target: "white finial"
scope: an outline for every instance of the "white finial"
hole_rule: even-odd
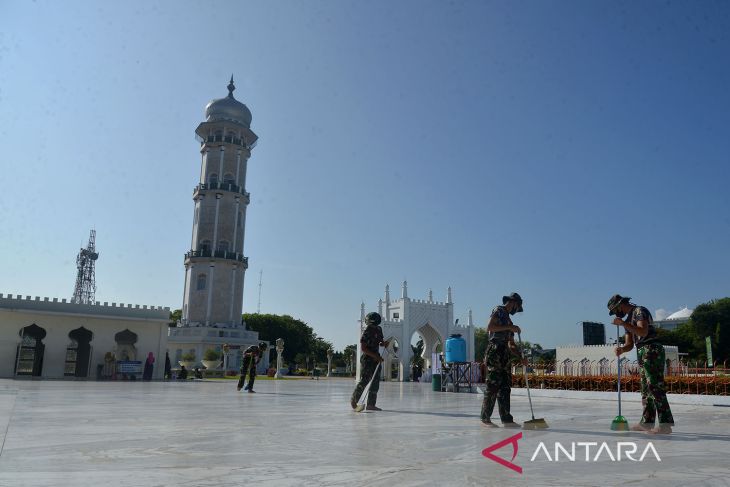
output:
[[[384,300],[380,299],[378,301],[378,312],[382,317],[383,311],[383,301]]]
[[[453,303],[452,298],[452,288],[449,286],[447,290],[447,304],[451,304]]]
[[[389,304],[390,302],[390,297],[389,284],[386,284],[385,291],[385,300],[386,304]]]
[[[473,322],[472,309],[469,309],[468,314],[468,324],[469,326],[473,326]]]
[[[433,294],[432,289],[429,289],[428,297],[428,301],[431,302],[433,302]]]
[[[403,299],[407,299],[408,298],[407,289],[407,282],[408,281],[404,280],[402,286],[402,297]]]

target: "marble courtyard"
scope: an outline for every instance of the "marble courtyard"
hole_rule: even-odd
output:
[[[383,382],[378,404],[385,410],[377,413],[354,413],[347,404],[354,382],[345,379],[256,381],[257,394],[237,394],[234,381],[144,382],[42,381],[0,380],[0,432],[3,441],[0,456],[0,487],[59,486],[229,486],[252,485],[292,486],[489,485],[682,485],[729,485],[730,469],[726,458],[730,442],[730,402],[727,397],[669,396],[677,423],[673,436],[650,436],[639,433],[616,434],[608,429],[617,409],[611,394],[573,392],[557,398],[562,391],[535,391],[536,415],[549,421],[549,431],[485,430],[479,424],[480,395],[432,392],[429,384]],[[523,469],[521,474],[482,455],[484,448],[523,432],[514,464]],[[650,441],[662,461],[650,454],[641,461],[613,461],[605,451],[593,462],[596,451],[604,442],[615,456],[618,442],[634,442],[638,448],[637,458]],[[553,457],[556,441],[569,450],[574,443],[595,443],[588,460],[580,444],[573,461],[564,455],[551,461],[542,453],[530,460],[542,442]],[[523,390],[513,390],[512,411],[518,421],[529,419],[528,403]],[[636,394],[627,394],[623,412],[631,422],[639,418],[640,404]],[[507,462],[512,458],[512,444],[491,452]]]

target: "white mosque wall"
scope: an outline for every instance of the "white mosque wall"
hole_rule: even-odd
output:
[[[164,370],[164,360],[167,343],[167,332],[170,308],[111,303],[78,304],[66,302],[66,299],[6,295],[0,294],[0,377],[14,377],[18,347],[21,342],[21,334],[23,329],[34,324],[46,331],[46,336],[41,340],[44,346],[41,378],[65,378],[67,351],[71,341],[68,333],[82,327],[92,333],[91,348],[87,378],[96,378],[96,364],[104,364],[104,357],[107,352],[115,353],[117,359],[121,361],[123,353],[129,355],[130,360],[144,361],[150,351],[155,357],[154,378],[162,378]],[[119,346],[115,340],[115,334],[128,330],[136,335],[136,342],[132,348]]]

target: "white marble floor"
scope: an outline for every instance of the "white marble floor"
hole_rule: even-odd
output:
[[[434,393],[427,384],[383,383],[378,404],[386,410],[376,413],[354,413],[347,404],[354,384],[346,380],[257,381],[258,394],[236,393],[234,382],[120,383],[0,380],[0,486],[16,487],[33,486],[211,486],[272,485],[276,486],[495,485],[674,485],[730,485],[730,407],[675,404],[673,409],[677,426],[672,437],[651,437],[638,433],[616,434],[608,428],[616,412],[616,402],[590,397],[584,399],[535,397],[537,416],[545,417],[551,428],[545,431],[487,430],[479,424],[480,395],[474,394]],[[650,454],[641,462],[612,462],[604,452],[597,462],[585,462],[585,447],[578,446],[576,461],[548,461],[543,454],[530,461],[542,441],[553,456],[555,441],[570,449],[572,442],[605,442],[615,455],[618,442],[636,442],[639,455],[651,440],[662,462]],[[522,475],[483,456],[482,449],[523,431],[514,463],[523,469]],[[527,397],[515,394],[512,408],[517,420],[529,419]],[[639,419],[640,403],[625,403],[625,415],[631,420]],[[493,453],[509,461],[513,454],[509,444]],[[592,460],[598,446],[589,451]]]

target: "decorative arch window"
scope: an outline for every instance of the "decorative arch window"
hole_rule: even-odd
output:
[[[205,290],[206,286],[207,277],[206,274],[199,274],[197,277],[196,289],[199,290]]]
[[[199,244],[199,250],[204,251],[210,251],[211,249],[211,241],[206,239],[207,240],[201,240]]]
[[[208,177],[208,184],[217,184],[218,182],[218,174],[216,173],[211,173]]]
[[[229,251],[230,244],[229,243],[227,240],[223,240],[219,241],[217,250],[226,252]]]
[[[229,173],[226,173],[223,178],[223,183],[230,184],[235,184],[235,180],[233,174]]]

